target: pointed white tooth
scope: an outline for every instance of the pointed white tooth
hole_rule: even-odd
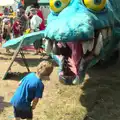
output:
[[[42,38],[42,44],[45,44],[46,39],[44,38]]]
[[[99,55],[100,52],[102,47],[103,47],[103,43],[102,34],[100,33],[98,37],[97,43],[95,49],[95,53],[94,51],[95,55]]]
[[[52,53],[57,54],[58,54],[59,50],[58,52],[58,47],[56,42],[54,40],[53,45]]]
[[[87,52],[88,51],[92,51],[92,50],[94,46],[94,40],[85,42],[82,43],[83,53],[86,54]]]
[[[112,34],[112,31],[110,27],[108,30],[108,36],[109,38]]]
[[[88,47],[89,45],[88,49],[89,51],[93,51],[92,50],[94,46],[94,40],[91,40],[90,42],[89,40]]]
[[[88,42],[83,42],[82,45],[84,55],[85,54],[87,53],[88,47]]]
[[[45,50],[48,54],[52,52],[51,51],[53,47],[53,42],[50,40],[46,40],[45,43]]]
[[[102,29],[101,32],[103,39],[103,40],[107,38],[108,36],[108,30],[106,29]]]

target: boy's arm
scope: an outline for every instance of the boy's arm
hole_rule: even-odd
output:
[[[40,84],[37,84],[36,90],[35,97],[32,102],[32,109],[35,109],[38,102],[40,98],[42,98],[43,93],[44,89],[44,84],[42,83],[38,83]]]
[[[37,104],[39,100],[39,98],[34,98],[33,102],[32,103],[32,109],[35,109]]]

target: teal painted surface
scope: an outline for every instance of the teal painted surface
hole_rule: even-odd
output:
[[[38,3],[49,3],[49,0],[38,0]]]

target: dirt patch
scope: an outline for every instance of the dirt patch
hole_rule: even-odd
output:
[[[119,98],[120,90],[120,61],[117,65],[113,66],[108,69],[92,69],[88,72],[90,76],[90,79],[85,81],[83,85],[73,86],[65,85],[61,84],[58,80],[58,68],[56,67],[50,77],[52,79],[49,81],[44,81],[45,87],[45,89],[43,99],[41,99],[37,107],[34,111],[34,120],[109,120],[120,120],[120,96]],[[10,100],[12,96],[18,85],[18,81],[23,77],[25,72],[28,72],[22,63],[22,67],[18,62],[15,62],[11,70],[13,72],[18,72],[22,74],[18,75],[7,80],[1,80],[0,83],[0,120],[12,120],[13,118],[13,111],[12,107],[9,103]],[[28,59],[28,64],[29,62],[31,72],[35,72],[35,71],[37,67],[36,66],[41,60],[41,56],[37,55],[26,54],[26,58]],[[10,60],[2,59],[0,59],[0,79],[7,68],[10,62]],[[8,56],[1,54],[3,55],[0,54],[3,58],[8,58]],[[1,49],[2,54],[4,50]],[[19,57],[19,62],[21,62],[21,60]]]

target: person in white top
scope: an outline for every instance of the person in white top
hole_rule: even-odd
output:
[[[31,32],[35,32],[40,31],[39,27],[42,22],[42,20],[37,14],[37,13],[36,9],[31,7],[30,12],[30,13],[32,16],[31,21],[30,19],[30,24]],[[40,49],[42,45],[41,41],[43,40],[37,40],[33,43],[34,45],[34,47],[36,50],[35,56],[36,55],[39,53],[40,53]]]
[[[39,31],[39,27],[42,22],[42,20],[37,14],[37,12],[35,8],[31,8],[31,14],[33,15],[30,21],[30,24],[31,30],[35,31],[33,32]]]

